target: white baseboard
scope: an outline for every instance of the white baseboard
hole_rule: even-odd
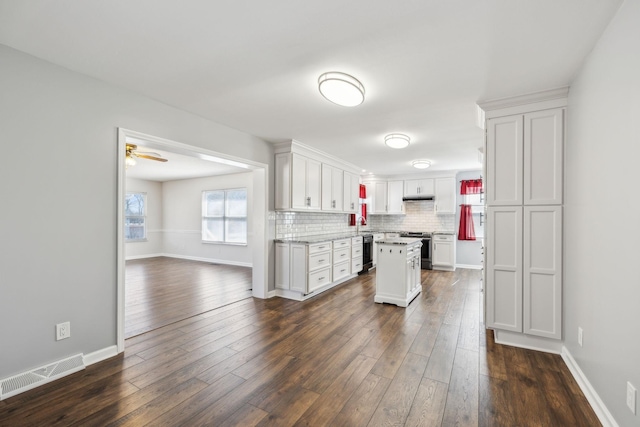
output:
[[[87,354],[83,356],[84,362],[86,366],[94,364],[115,356],[118,354],[116,345],[114,345],[109,347]]]
[[[456,268],[471,269],[477,270],[481,270],[482,269],[482,265],[478,265],[460,264],[456,264]]]
[[[558,340],[550,339],[542,337],[538,337],[515,332],[500,330],[495,329],[494,332],[494,339],[497,344],[508,345],[533,350],[556,354],[561,354],[562,350],[562,342]]]
[[[604,427],[619,427],[619,426],[610,412],[595,390],[592,386],[583,372],[572,356],[567,348],[563,346],[562,349],[561,355],[567,366],[590,404],[600,421]]]
[[[152,254],[138,255],[128,256],[124,259],[128,260],[131,260],[142,259],[160,257],[164,255],[160,253],[156,254]]]
[[[218,264],[238,266],[244,267],[248,267],[252,268],[252,263],[250,262],[233,261],[210,258],[198,257],[189,256],[174,254],[169,254],[165,253],[158,256],[182,259],[197,261],[212,263]]]
[[[277,296],[277,294],[276,290],[272,290],[268,292],[266,297],[267,299],[272,298],[276,296]]]

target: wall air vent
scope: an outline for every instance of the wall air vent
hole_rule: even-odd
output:
[[[0,380],[0,400],[2,400],[50,382],[62,377],[79,371],[85,369],[83,354],[79,354],[30,371],[8,378]]]

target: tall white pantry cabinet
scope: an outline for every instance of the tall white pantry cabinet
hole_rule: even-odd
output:
[[[562,242],[563,161],[566,103],[566,96],[513,107],[495,108],[481,105],[486,114],[485,179],[486,204],[487,208],[485,277],[486,283],[485,304],[486,326],[496,332],[496,341],[554,351],[558,347],[550,340],[560,340],[562,329]]]

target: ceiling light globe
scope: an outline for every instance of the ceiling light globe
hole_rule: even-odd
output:
[[[349,107],[360,105],[364,100],[364,96],[365,92],[364,87],[356,78],[347,74],[338,72],[328,72],[321,75],[318,80],[318,85],[320,93],[329,101],[338,105]]]
[[[390,134],[385,137],[385,143],[388,147],[396,149],[400,149],[405,148],[410,144],[410,139],[407,135],[401,134]]]
[[[421,169],[426,169],[430,167],[431,166],[431,162],[427,160],[414,160],[413,162],[412,160],[412,165],[414,168]]]

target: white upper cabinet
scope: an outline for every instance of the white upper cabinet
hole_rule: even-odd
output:
[[[524,205],[562,205],[563,137],[563,109],[554,109],[524,114]]]
[[[523,199],[523,115],[517,115],[487,120],[486,169],[487,178],[485,182],[486,203],[490,206],[522,205]]]
[[[435,194],[434,209],[437,214],[456,214],[456,178],[437,178],[435,181]]]
[[[370,194],[374,197],[371,199],[371,208],[370,213],[387,213],[387,198],[388,190],[386,181],[382,181],[380,182],[373,182],[373,192],[366,194]]]
[[[321,202],[321,207],[323,211],[342,211],[344,200],[343,194],[344,190],[343,175],[343,171],[335,167],[326,164],[322,164],[322,182],[321,191],[322,195]]]
[[[360,194],[359,181],[359,176],[353,173],[348,172],[344,170],[343,179],[343,208],[345,212],[352,213],[357,213],[359,209],[359,198]]]
[[[387,214],[404,214],[404,201],[403,203],[404,181],[388,181],[387,186]]]
[[[321,206],[321,162],[293,153],[292,156],[292,178],[291,205],[293,209],[302,210],[320,210]]]
[[[407,197],[432,196],[435,194],[435,184],[434,179],[427,178],[425,179],[413,179],[404,181],[404,196]]]
[[[404,214],[404,202],[402,201],[404,188],[404,183],[401,179],[394,181],[377,181],[363,182],[366,188],[368,203],[368,214]]]
[[[491,119],[487,120],[486,172],[487,176],[485,189],[487,205],[494,206],[523,205],[562,205],[563,134],[563,109],[552,109],[535,112]]]

